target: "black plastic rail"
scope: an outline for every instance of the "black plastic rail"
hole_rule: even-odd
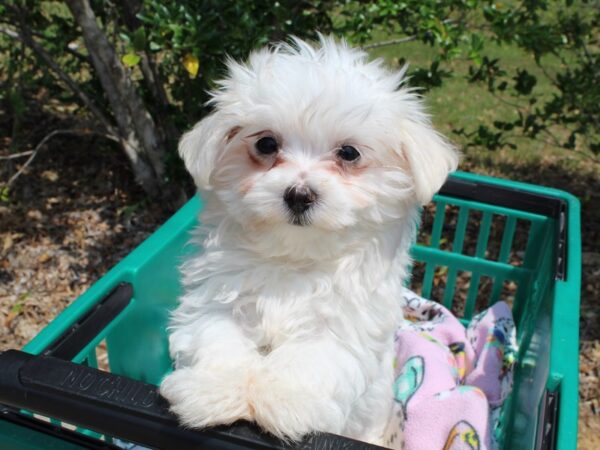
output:
[[[253,424],[240,422],[228,427],[219,427],[202,431],[187,429],[180,427],[175,416],[169,411],[167,402],[160,395],[156,386],[52,357],[31,355],[17,350],[10,350],[0,354],[0,403],[15,408],[24,409],[151,448],[166,449],[219,449],[238,450],[251,448],[256,449],[328,449],[375,450],[381,447],[330,434],[315,434],[292,446],[262,432]]]
[[[536,444],[536,449],[543,450],[556,450],[558,424],[558,420],[560,397],[559,391],[553,391],[545,390],[542,402],[543,407],[541,416],[539,422]]]
[[[44,356],[54,356],[62,359],[71,360],[82,350],[107,326],[128,306],[132,299],[133,295],[133,288],[131,284],[127,283],[121,283],[89,311],[46,348],[42,353]]]

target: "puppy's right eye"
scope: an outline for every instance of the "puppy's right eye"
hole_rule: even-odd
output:
[[[337,152],[337,156],[345,161],[349,162],[353,162],[358,160],[361,155],[355,147],[348,145],[343,145]]]
[[[278,150],[278,144],[275,138],[268,136],[260,139],[255,143],[255,147],[258,152],[263,155],[270,155],[276,153]]]

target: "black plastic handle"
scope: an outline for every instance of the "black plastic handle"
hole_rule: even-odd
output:
[[[113,290],[76,321],[43,351],[43,355],[55,357],[68,360],[72,359],[81,351],[130,304],[133,296],[133,286],[128,283],[119,283]]]
[[[220,427],[199,431],[179,427],[175,416],[169,412],[166,400],[161,397],[156,386],[52,357],[31,355],[17,350],[10,350],[0,354],[0,403],[16,408],[28,410],[115,437],[151,448],[168,449],[272,449],[354,449],[375,450],[381,447],[326,433],[312,435],[296,445],[290,446],[271,436],[262,432],[253,424],[240,422],[228,427]]]
[[[543,409],[542,407],[541,416],[539,420],[536,444],[536,450],[555,450],[557,443],[558,421],[560,399],[560,395],[559,391],[550,391],[546,389],[543,396],[542,401]]]

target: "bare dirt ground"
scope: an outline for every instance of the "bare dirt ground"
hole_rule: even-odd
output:
[[[92,138],[63,137],[55,139],[42,151],[30,167],[18,180],[11,191],[9,200],[0,203],[0,350],[22,347],[74,299],[158,227],[171,213],[160,204],[148,201],[136,185],[121,153],[100,140]],[[600,201],[600,179],[589,170],[569,171],[558,161],[547,161],[535,165],[466,159],[462,169],[557,187],[571,192],[582,199],[583,278],[581,298],[580,395],[580,449],[600,449]],[[42,139],[46,130],[59,127],[52,119],[41,117],[39,121],[30,125],[33,132],[21,151]],[[1,160],[0,165],[0,179],[5,180],[18,166],[21,160]],[[9,138],[0,139],[0,156],[8,154]]]
[[[134,182],[126,162],[119,151],[92,137],[57,137],[41,152],[27,171],[18,179],[10,193],[10,202],[0,203],[0,320],[0,350],[24,345],[73,300],[141,242],[170,216],[160,203],[147,202],[143,192]],[[4,161],[0,161],[0,171],[9,169]],[[45,124],[39,129],[48,129],[53,124]]]

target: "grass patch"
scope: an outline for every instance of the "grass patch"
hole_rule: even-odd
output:
[[[494,121],[510,121],[518,119],[518,112],[511,103],[526,104],[522,99],[509,95],[507,91],[493,95],[484,84],[469,83],[468,78],[468,70],[471,63],[467,56],[447,62],[443,68],[451,72],[451,77],[444,79],[442,86],[434,88],[424,94],[427,106],[436,127],[462,149],[470,165],[493,164],[495,159],[531,164],[547,161],[561,160],[571,168],[575,169],[583,165],[589,168],[586,160],[573,152],[551,145],[543,138],[534,140],[516,135],[511,141],[517,145],[516,149],[505,148],[501,150],[491,151],[485,148],[471,147],[467,148],[468,138],[454,134],[453,130],[464,128],[468,132],[475,131],[481,124],[493,128]],[[485,49],[482,53],[491,58],[499,58],[499,64],[507,73],[509,78],[515,76],[518,70],[526,70],[538,79],[533,92],[537,99],[536,106],[542,105],[558,91],[535,61],[533,57],[514,45],[503,45],[487,42]],[[403,60],[408,63],[410,68],[428,68],[439,50],[417,41],[412,41],[373,49],[369,53],[372,58],[383,58],[391,67],[399,68]],[[561,69],[561,62],[554,55],[542,58],[542,66],[552,75]],[[378,32],[373,42],[395,38]],[[563,130],[553,130],[561,137],[566,138],[567,133]]]

